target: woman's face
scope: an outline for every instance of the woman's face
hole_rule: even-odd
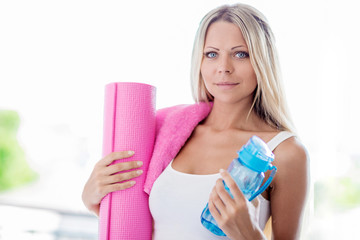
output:
[[[214,97],[215,101],[219,101],[231,103],[235,103],[241,101],[247,101],[251,104],[253,100],[253,95],[257,85],[256,75],[250,61],[247,45],[238,26],[232,23],[224,21],[219,21],[210,25],[207,32],[204,47],[204,54],[200,71],[206,87],[210,94]]]

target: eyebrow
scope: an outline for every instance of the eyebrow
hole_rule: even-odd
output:
[[[231,50],[235,50],[233,49],[244,47],[245,48],[247,47],[243,45],[239,45],[239,46],[232,47]],[[215,50],[220,51],[220,49],[210,46],[204,48],[211,48]]]
[[[236,46],[230,49],[233,50],[234,50],[234,49],[243,47],[246,48],[246,46],[242,45],[238,45],[240,46]]]

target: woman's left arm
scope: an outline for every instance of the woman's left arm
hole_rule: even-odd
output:
[[[298,142],[296,138],[291,138],[279,145],[274,152],[275,156],[274,166],[275,164],[277,166],[278,170],[271,185],[270,195],[272,219],[273,240],[277,240],[286,239],[286,240],[299,239],[302,221],[302,217],[308,192],[309,182],[309,161],[307,153],[304,147]]]

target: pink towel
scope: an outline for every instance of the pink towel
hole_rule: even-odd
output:
[[[151,189],[155,181],[172,160],[178,153],[197,125],[208,116],[212,108],[213,104],[211,103],[200,102],[200,103],[189,105],[180,105],[163,109],[157,111],[156,120],[156,125],[157,131],[156,136],[156,140],[152,157],[150,163],[149,169],[147,173],[147,177],[145,182],[144,191],[150,194]]]
[[[143,190],[146,172],[147,172],[154,145],[155,133],[155,115],[156,111],[155,102],[155,87],[146,84],[136,83],[111,83],[106,86],[105,93],[104,128],[103,151],[104,156],[112,152],[119,151],[132,150],[136,153],[130,158],[115,161],[143,161],[142,169],[145,173],[134,179],[136,183],[134,187],[124,190],[111,193],[104,197],[100,205],[99,228],[99,240],[143,240],[151,239],[152,231],[152,218],[149,210],[148,201],[148,195]]]

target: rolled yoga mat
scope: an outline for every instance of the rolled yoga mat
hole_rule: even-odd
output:
[[[155,87],[145,84],[128,82],[126,83],[112,83],[105,86],[105,94],[104,122],[103,145],[103,156],[116,151],[123,151],[132,150],[136,152],[132,157],[114,161],[114,163],[124,161],[142,161],[144,165],[140,168],[145,172],[140,176],[135,178],[136,184],[131,188],[124,190],[110,193],[104,197],[100,205],[99,224],[99,240],[147,240],[152,238],[152,218],[149,210],[148,199],[148,195],[143,190],[144,183],[147,171],[153,150],[155,135],[155,95],[156,91]]]

